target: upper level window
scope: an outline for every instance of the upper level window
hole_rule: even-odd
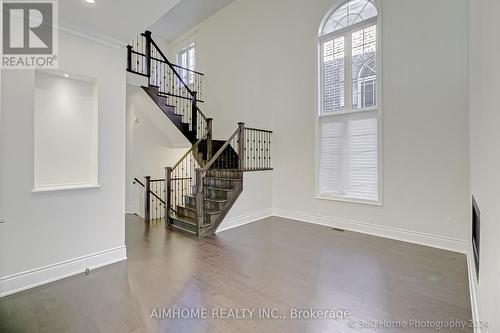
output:
[[[318,113],[319,123],[319,147],[317,182],[318,197],[326,198],[379,203],[379,138],[378,81],[377,68],[379,48],[377,35],[378,15],[377,9],[371,0],[350,0],[342,3],[325,17],[319,32],[320,54],[319,64],[320,70],[320,109]]]
[[[196,70],[196,55],[195,44],[193,43],[188,46],[182,49],[177,53],[177,64],[182,67],[189,70],[194,71]],[[180,74],[184,81],[189,84],[193,84],[194,80],[194,74],[195,73],[180,69]]]

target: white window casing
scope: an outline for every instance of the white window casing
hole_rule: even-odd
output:
[[[382,149],[381,72],[380,7],[375,5],[374,1],[364,0],[343,1],[324,19],[319,32],[319,108],[316,125],[316,198],[378,205],[382,205]],[[363,8],[369,10],[365,19],[363,12]],[[341,8],[343,15],[337,13]]]

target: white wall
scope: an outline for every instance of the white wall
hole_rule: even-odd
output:
[[[5,159],[3,152],[2,136],[1,132],[3,131],[3,109],[1,101],[2,101],[2,89],[3,83],[2,79],[3,73],[3,69],[0,69],[0,189],[3,185],[1,176],[3,173],[3,165],[2,161]],[[4,243],[5,234],[4,227],[4,203],[2,198],[0,194],[0,244]],[[0,271],[2,265],[0,260]],[[1,254],[0,257],[1,259]]]
[[[206,105],[201,106],[205,113],[214,118],[214,134],[220,138],[227,137],[239,121],[245,121],[249,126],[274,129],[274,172],[272,206],[276,214],[314,222],[327,224],[464,251],[469,202],[468,193],[467,83],[466,0],[419,1],[407,0],[382,0],[383,68],[383,207],[379,207],[315,199],[314,152],[314,128],[317,109],[317,33],[322,16],[337,2],[331,0],[303,1],[299,0],[251,1],[237,0],[172,43],[170,47],[172,52],[187,39],[195,40],[197,48],[198,69],[206,74]],[[257,202],[262,194],[257,190],[249,196],[251,201]]]
[[[143,197],[143,188],[137,184],[133,184],[134,176],[144,183],[143,176],[150,176],[154,179],[165,178],[164,167],[173,166],[190,147],[189,143],[158,107],[142,89],[129,85],[127,85],[127,159],[126,204],[127,212],[143,216],[144,210]]]
[[[54,73],[36,70],[35,74],[34,149],[35,157],[34,166],[35,172],[34,185],[35,189],[44,190],[56,188],[78,186],[94,186],[98,184],[98,96],[96,83],[91,79],[84,80],[73,76],[64,77],[62,73]]]
[[[500,312],[500,243],[498,239],[500,235],[500,207],[499,203],[500,193],[500,157],[499,153],[500,141],[500,133],[499,129],[500,119],[498,93],[498,78],[500,74],[500,69],[497,64],[500,51],[500,42],[497,35],[500,28],[498,17],[500,10],[500,3],[495,0],[471,1],[470,27],[470,105],[471,191],[475,198],[480,210],[481,226],[480,271],[479,283],[476,283],[474,271],[471,272],[472,290],[477,292],[477,302],[479,315],[477,319],[488,322],[490,329],[483,329],[482,332],[500,332],[500,320],[498,316]],[[473,258],[472,253],[468,257]]]
[[[0,215],[7,220],[0,230],[2,234],[0,246],[0,295],[60,277],[84,271],[85,267],[95,267],[125,258],[124,235],[125,189],[124,183],[125,175],[125,65],[124,49],[116,49],[60,32],[60,49],[59,60],[60,70],[97,79],[99,90],[99,172],[100,188],[37,193],[33,193],[34,134],[34,70],[4,70],[2,77],[2,124],[1,133],[2,167],[0,177],[0,200],[3,204]]]

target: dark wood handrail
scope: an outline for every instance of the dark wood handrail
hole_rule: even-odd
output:
[[[159,95],[164,96],[168,96],[183,99],[191,101],[194,99],[192,97],[188,97],[174,94],[170,93],[162,92],[158,92]],[[205,103],[203,102],[205,101],[198,99],[196,101],[201,103]],[[197,108],[199,113],[202,113],[200,109],[198,108]],[[205,118],[205,119],[207,118],[203,115]],[[150,85],[153,86],[155,85]]]
[[[190,89],[186,82],[184,81],[180,75],[175,69],[173,65],[169,62],[167,58],[155,42],[151,37],[149,40],[151,43],[162,57],[164,61],[172,70],[179,80],[184,86],[191,96],[194,96],[194,92]]]
[[[134,184],[136,183],[140,184],[142,187],[146,187],[145,186],[141,181],[136,178],[134,178]]]
[[[179,68],[183,70],[187,70],[186,71],[194,73],[199,75],[204,76],[204,74],[200,72],[186,68],[176,64],[172,64],[172,66]]]
[[[241,129],[239,126],[234,133],[231,136],[212,157],[205,165],[202,170],[204,172],[208,171],[208,170],[215,162],[223,152],[229,145],[235,136],[239,133],[240,133]]]
[[[273,131],[261,129],[253,128],[245,127],[245,130],[258,131],[258,132],[273,133]]]
[[[201,110],[201,109],[198,108],[198,106],[195,106],[197,111],[202,117],[206,122],[207,120],[207,118]],[[202,100],[201,102],[203,102]]]
[[[172,170],[176,168],[192,151],[198,147],[198,146],[202,141],[207,139],[208,133],[207,133],[201,138],[187,151],[172,168]]]
[[[150,190],[150,194],[151,194],[157,199],[164,205],[166,205],[165,201],[158,196],[157,194]],[[136,178],[134,178],[134,183],[138,183],[139,184],[144,188],[145,188],[145,186],[141,181]]]
[[[172,66],[189,72],[194,73],[198,75],[205,76],[204,73],[199,72],[176,64],[171,64]],[[131,53],[145,57],[146,57],[146,54],[135,51],[132,48]],[[154,57],[149,57],[153,60],[164,63],[168,63],[162,59],[161,59]],[[134,47],[132,46],[128,45],[131,47]]]
[[[169,179],[172,181],[185,180],[190,180],[193,178],[191,177],[181,177],[177,178],[173,178]]]
[[[138,52],[133,50],[134,49],[132,49],[129,51],[133,54],[139,55],[142,56],[146,57],[144,56],[147,56],[143,53]],[[133,48],[133,46],[128,45],[129,47]]]

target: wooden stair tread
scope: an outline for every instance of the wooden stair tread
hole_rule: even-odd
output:
[[[205,186],[202,188],[212,190],[225,191],[230,192],[235,191],[238,189],[233,189],[220,187],[206,186]]]
[[[212,179],[228,181],[228,180],[230,181],[234,180],[243,181],[243,178],[234,178],[228,177],[212,176],[208,175],[203,178],[208,178]]]
[[[174,214],[176,215],[172,215],[171,218],[187,224],[189,224],[195,227],[197,226],[197,220],[194,218],[189,217],[185,216],[180,216],[182,215]]]
[[[196,232],[175,224],[170,224],[168,227],[181,230],[181,231],[194,235],[196,235]]]
[[[206,201],[214,202],[219,203],[224,203],[228,201],[229,200],[220,199],[216,199],[208,198],[204,197],[203,200]],[[196,199],[196,197],[194,196],[190,196],[186,195],[186,197],[194,199]]]

